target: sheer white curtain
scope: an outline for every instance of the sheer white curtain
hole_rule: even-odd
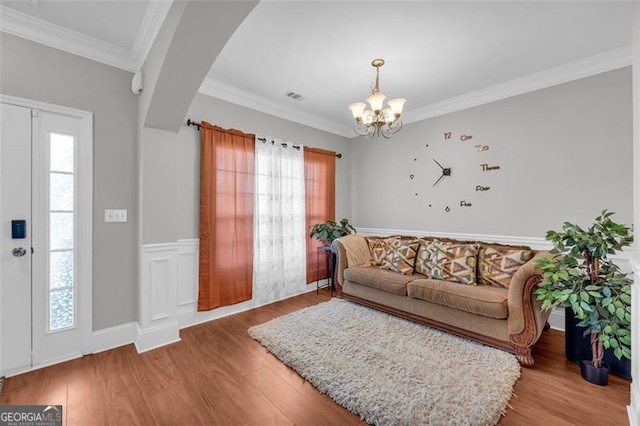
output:
[[[304,157],[302,147],[295,149],[290,143],[284,148],[283,142],[277,139],[266,138],[266,143],[256,136],[255,175],[254,255],[253,298],[257,303],[264,303],[290,296],[306,289],[306,250]]]

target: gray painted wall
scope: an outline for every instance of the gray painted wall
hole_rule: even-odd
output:
[[[93,239],[93,329],[97,330],[137,320],[137,270],[138,258],[136,243],[138,230],[136,161],[137,97],[130,92],[131,73],[0,32],[0,93],[94,112],[94,179],[93,192],[94,198]],[[107,207],[128,209],[128,223],[104,223],[104,211]]]
[[[588,225],[603,208],[617,212],[616,219],[625,223],[632,223],[632,108],[630,68],[625,68],[462,111],[407,125],[391,140],[352,141],[351,199],[354,224],[362,227],[511,236],[543,237],[548,229],[559,229],[566,220]],[[441,173],[433,158],[452,169],[452,177],[443,179],[436,187],[431,187]],[[499,171],[481,172],[481,163],[501,166]],[[480,153],[473,147],[478,144],[488,145],[490,150]],[[476,192],[476,185],[491,187],[490,191]],[[445,142],[443,132],[452,132],[452,139]],[[473,135],[471,140],[460,141],[461,134]],[[472,207],[460,208],[462,200],[472,203]],[[409,94],[407,108],[411,107]],[[452,210],[445,213],[446,205]]]
[[[351,217],[350,204],[350,192],[351,182],[350,165],[352,141],[345,138],[257,111],[246,108],[204,95],[198,94],[194,99],[187,117],[199,122],[203,120],[224,128],[234,128],[244,132],[268,136],[299,144],[336,151],[343,154],[342,159],[336,159],[336,218]],[[199,171],[200,135],[194,127],[183,127],[179,133],[179,145],[177,153],[178,195],[178,239],[198,238]]]

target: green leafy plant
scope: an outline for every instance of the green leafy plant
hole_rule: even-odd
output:
[[[630,333],[631,315],[631,279],[624,273],[607,256],[613,254],[631,244],[633,240],[631,227],[615,223],[610,217],[615,213],[604,210],[587,230],[566,221],[561,232],[548,231],[545,238],[555,244],[551,252],[557,256],[550,258],[539,258],[536,265],[542,270],[542,281],[535,293],[543,303],[541,308],[549,310],[559,306],[570,307],[579,321],[578,326],[585,328],[584,335],[590,335],[593,367],[601,367],[605,349],[612,348],[615,356],[620,360],[623,356],[631,360],[631,337]]]
[[[323,242],[328,245],[334,240],[342,236],[357,232],[356,229],[349,223],[348,219],[344,218],[338,223],[334,221],[329,221],[322,223],[315,224],[310,227],[310,237],[311,237]]]

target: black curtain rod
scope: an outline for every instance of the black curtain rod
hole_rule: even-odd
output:
[[[198,132],[201,128],[201,124],[193,121],[189,118],[187,121],[187,126],[192,126],[197,127]],[[256,138],[259,140],[264,143],[268,142],[267,141],[266,138]],[[336,157],[338,158],[342,158],[342,154],[337,152]],[[299,150],[301,146],[292,145],[292,147]],[[281,145],[286,148],[287,144],[286,143],[282,143]],[[274,142],[272,139],[271,143],[274,144]]]

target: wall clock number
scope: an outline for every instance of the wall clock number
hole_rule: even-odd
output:
[[[445,132],[444,134],[444,138],[445,140],[450,139],[451,139],[452,133],[450,132]]]
[[[451,210],[449,206],[448,205],[445,209],[446,212],[450,212]]]
[[[475,145],[475,147],[478,152],[482,152],[487,151],[489,150],[489,146],[485,145]]]
[[[473,203],[467,202],[463,200],[464,201],[460,201],[460,207],[471,207]]]
[[[490,187],[487,187],[478,185],[478,187],[477,185],[475,189],[478,193],[478,191],[484,192],[485,191],[489,191],[490,189]]]
[[[484,163],[480,165],[482,169],[482,171],[486,171],[499,170],[500,168],[501,167],[497,165],[491,166],[488,164],[486,163]]]
[[[460,140],[463,141],[469,140],[472,139],[472,135],[464,135],[464,134],[460,136]]]

